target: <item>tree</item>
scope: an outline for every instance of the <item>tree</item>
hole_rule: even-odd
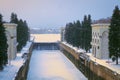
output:
[[[68,43],[73,45],[73,23],[70,23],[66,25],[65,32],[65,39]]]
[[[28,33],[29,35],[28,31],[28,27],[26,21],[23,21],[21,18],[18,22],[17,33],[17,40],[19,44],[17,47],[18,51],[19,51],[25,46],[27,41],[28,41],[28,35],[29,37]]]
[[[113,13],[110,26],[109,27],[109,48],[110,56],[111,58],[116,60],[116,64],[118,64],[118,59],[120,56],[120,11],[118,7],[119,6],[116,6],[113,12]]]
[[[17,51],[22,51],[20,50],[24,47],[22,46],[25,46],[27,41],[28,41],[29,37],[29,29],[26,21],[21,20],[23,19],[18,20],[17,15],[18,14],[12,13],[11,16],[11,21],[9,22],[14,23],[18,25],[17,28],[17,43],[18,41]]]
[[[92,39],[92,33],[91,20],[91,15],[88,15],[87,23],[86,28],[87,28],[86,31],[87,35],[86,33],[86,49],[85,47],[86,51],[86,52],[90,51],[91,45],[90,43]]]
[[[7,48],[8,48],[6,34],[5,33],[5,29],[3,25],[2,16],[0,13],[0,70],[3,70],[3,65],[6,65],[8,60],[6,59],[8,59],[7,56]]]
[[[82,48],[86,50],[86,52],[90,51],[91,45],[91,43],[90,45],[92,35],[90,34],[92,34],[91,21],[91,15],[88,15],[88,18],[85,14],[84,19],[82,23],[82,30],[83,30],[82,34],[83,42],[82,40],[83,44],[82,42]]]
[[[91,45],[90,44],[92,35],[90,34],[92,34],[91,23],[91,17],[92,16],[88,15],[88,18],[85,14],[84,19],[81,24],[79,20],[75,21],[77,22],[67,24],[65,30],[65,40],[70,44],[74,46],[79,47],[86,50],[87,53],[90,49],[91,47]]]
[[[18,21],[17,14],[13,13],[11,13],[11,16],[10,23],[16,23],[17,25]]]
[[[87,50],[86,49],[86,45],[87,35],[87,16],[85,14],[84,19],[82,23],[82,27],[83,33],[82,32],[83,44],[83,49]]]
[[[75,46],[80,47],[81,43],[81,37],[82,39],[81,34],[81,24],[79,20],[78,19],[74,25],[75,27],[74,26],[75,32]]]

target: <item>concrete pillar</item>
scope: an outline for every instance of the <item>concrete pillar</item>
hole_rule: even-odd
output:
[[[17,28],[17,24],[11,23],[6,23],[2,24],[4,25],[6,32],[7,41],[8,45],[8,49],[7,53],[8,55],[8,59],[9,61],[15,59],[16,58],[17,48],[17,43],[16,39],[17,41],[16,33],[17,29],[15,28]]]

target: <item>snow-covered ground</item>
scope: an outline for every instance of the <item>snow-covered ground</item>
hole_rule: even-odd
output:
[[[22,58],[23,53],[27,53],[32,43],[33,42],[27,42],[26,46],[24,46],[20,53],[17,53],[16,58],[13,60],[12,60],[8,62],[10,63],[5,66],[3,71],[0,71],[0,80],[14,80],[15,77],[21,66],[24,64],[25,60],[26,59]]]
[[[16,59],[15,60],[11,60],[10,65],[9,64],[6,66],[5,66],[3,71],[0,71],[0,80],[14,80],[15,77],[17,72],[18,72],[19,68],[23,65],[24,61],[21,57],[21,55],[22,54],[18,53]]]
[[[31,58],[30,67],[28,74],[28,79],[26,80],[87,80],[87,78],[85,78],[85,76],[76,68],[72,62],[63,55],[63,53],[62,53],[58,50],[41,50],[43,51],[38,50],[34,50]]]

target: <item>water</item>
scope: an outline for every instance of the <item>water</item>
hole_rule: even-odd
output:
[[[27,80],[87,80],[87,78],[76,68],[72,62],[63,55],[63,53],[62,53],[58,50],[34,50],[31,58],[29,71],[28,73]]]

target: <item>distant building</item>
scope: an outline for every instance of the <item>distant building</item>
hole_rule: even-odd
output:
[[[4,23],[4,25],[6,32],[7,39],[8,47],[8,51],[7,52],[8,56],[8,60],[12,60],[15,59],[17,51],[17,45],[16,36],[16,32],[17,24],[9,23]]]
[[[108,42],[108,38],[109,26],[111,24],[93,24],[92,27],[92,43],[91,41],[92,49],[92,53],[94,57],[102,59],[106,59],[109,58]]]

